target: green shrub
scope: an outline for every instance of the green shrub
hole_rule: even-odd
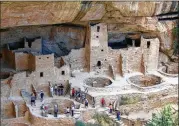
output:
[[[150,120],[149,121],[146,126],[178,126],[178,114],[173,115],[172,113],[172,109],[170,105],[165,107],[159,112],[160,113],[154,114],[152,115],[152,119]]]
[[[123,96],[122,95],[120,105],[133,104],[134,104],[140,101],[140,97],[135,96],[137,97],[135,97]]]
[[[97,113],[92,117],[97,121],[97,125],[100,126],[110,126],[114,125],[114,123],[112,119],[106,114],[101,114]]]
[[[85,126],[85,124],[81,121],[77,120],[75,124],[75,126]]]

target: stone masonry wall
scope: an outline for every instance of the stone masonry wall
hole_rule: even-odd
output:
[[[2,98],[1,99],[1,118],[4,119],[15,118],[15,112],[12,101],[8,99]]]
[[[35,66],[36,68],[35,63],[35,57],[31,54],[29,55],[29,59],[28,66],[30,71],[35,71]]]
[[[10,85],[6,83],[2,83],[1,81],[1,98],[4,97],[9,97],[10,95]]]
[[[68,65],[72,68],[69,68],[73,71],[74,70],[80,70],[81,68],[81,70],[87,67],[87,63],[85,59],[85,50],[86,52],[85,48],[80,48],[82,49],[76,50],[72,49],[72,50],[68,56],[64,56],[63,58],[65,62],[65,63],[70,64]]]
[[[15,53],[15,66],[17,71],[26,70],[30,69],[29,68],[28,61],[29,63],[29,54],[18,52],[19,53]]]
[[[2,57],[4,58],[4,62],[5,60],[7,64],[11,66],[11,67],[15,69],[15,53],[14,53],[11,51],[7,49],[2,49],[2,54],[3,56]]]
[[[71,118],[66,118],[54,119],[50,119],[39,117],[33,116],[35,115],[30,114],[30,119],[32,120],[30,120],[33,126],[74,126],[74,122],[75,123],[73,119]]]
[[[142,37],[141,38],[141,42],[142,52],[144,55],[144,64],[146,68],[147,71],[156,70],[157,70],[158,66],[159,52],[159,43],[160,45],[159,40],[158,38],[150,39],[146,39]],[[147,47],[147,43],[151,43],[149,45],[149,47]]]
[[[66,85],[67,84],[67,80],[69,80],[70,75],[70,71],[69,66],[65,65],[59,69],[55,67],[53,67],[50,69],[39,71],[35,71],[31,73],[27,74],[26,72],[21,72],[14,75],[12,80],[12,84],[13,84],[10,91],[10,96],[21,96],[20,91],[22,89],[24,89],[29,92],[32,92],[31,86],[33,85],[40,90],[37,91],[44,89],[45,93],[48,93],[49,82],[51,82],[53,84],[62,84]],[[62,75],[62,71],[64,71],[64,75]],[[43,73],[43,76],[41,76],[41,73]]]
[[[10,96],[13,97],[17,96],[21,96],[21,92],[20,94],[21,89],[25,89],[27,91],[31,92],[31,85],[27,83],[28,81],[26,77],[26,72],[20,72],[15,74],[14,74],[13,78],[11,82],[12,85],[11,86]]]
[[[169,61],[168,57],[164,54],[161,52],[159,52],[159,66],[161,62],[164,62],[165,63]]]
[[[54,54],[50,54],[48,55],[39,55],[35,56],[35,65],[36,69],[34,70],[38,71],[46,69],[51,69],[54,65]]]
[[[140,68],[142,55],[142,52],[140,46],[139,48],[135,47],[130,47],[132,48],[128,48],[128,50],[126,54],[127,54],[127,62],[126,60],[127,65],[127,69],[130,73],[133,72],[140,72]]]
[[[108,61],[113,67],[115,71],[115,73],[119,73],[119,66],[120,64],[119,59],[120,53],[122,57],[122,69],[123,73],[134,72],[140,72],[140,65],[142,53],[141,48],[135,47],[131,47],[127,49],[121,49],[117,50],[109,48]]]

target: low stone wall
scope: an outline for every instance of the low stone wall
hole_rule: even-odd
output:
[[[164,66],[158,69],[158,71],[159,73],[165,76],[170,77],[178,77],[178,74],[171,74],[163,72],[165,68],[165,66]]]
[[[2,126],[31,126],[30,122],[23,117],[18,117],[20,118],[5,119],[2,120],[1,123]]]
[[[114,92],[118,92],[122,90],[126,90],[129,86],[130,85],[126,86],[122,87],[123,88],[119,87],[105,87],[101,88],[97,87],[91,87],[87,85],[84,85],[84,87],[88,89],[88,92],[96,92],[101,93]]]
[[[159,108],[171,103],[176,103],[174,104],[178,103],[178,97],[174,96],[172,98],[172,96],[170,97],[165,97],[161,99],[162,98],[151,99],[153,100],[147,100],[147,103],[146,101],[142,101],[135,104],[131,104],[119,106],[118,110],[119,109],[124,115],[124,113],[137,112],[142,110],[148,112],[146,111],[153,110],[155,108]]]
[[[23,99],[19,100],[13,100],[14,106],[14,108],[16,104],[17,106],[17,113],[18,117],[24,117],[25,115],[26,110],[27,112],[27,107]]]
[[[22,123],[12,123],[10,124],[6,125],[8,126],[30,126],[28,124]]]
[[[41,117],[38,117],[34,115],[30,112],[30,121],[33,126],[75,126],[75,120],[72,118],[67,118],[53,119]]]
[[[1,99],[1,117],[2,119],[6,119],[15,118],[15,109],[12,101],[8,99],[2,98]]]
[[[59,110],[59,114],[63,113],[64,115],[65,111],[65,110],[68,106],[70,108],[72,105],[73,104],[75,103],[71,100],[65,99],[53,99],[51,100],[44,100],[44,104],[47,105],[48,105],[49,111],[49,113],[54,114],[54,105],[57,104],[58,104]]]
[[[125,125],[130,126],[134,125],[135,126],[145,126],[146,122],[147,121],[137,120],[129,120],[131,119],[121,117],[122,120]]]

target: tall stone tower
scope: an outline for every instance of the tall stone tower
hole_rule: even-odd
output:
[[[86,45],[87,52],[90,54],[88,54],[89,60],[89,67],[90,71],[94,71],[103,72],[107,71],[109,67],[107,59],[108,49],[108,38],[107,29],[107,25],[103,23],[98,23],[100,24],[90,24],[88,28],[88,45]]]
[[[160,42],[158,38],[154,38],[148,39],[150,38],[144,38],[142,35],[141,38],[141,44],[142,50],[144,57],[144,64],[146,71],[150,71],[157,70],[158,66],[159,52]]]

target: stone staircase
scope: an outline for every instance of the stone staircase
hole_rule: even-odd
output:
[[[115,123],[115,125],[113,126],[128,126],[124,124],[122,120],[122,117],[120,121],[115,117],[117,116],[110,113],[109,114],[109,110],[106,110],[104,111],[106,115],[107,114]]]

